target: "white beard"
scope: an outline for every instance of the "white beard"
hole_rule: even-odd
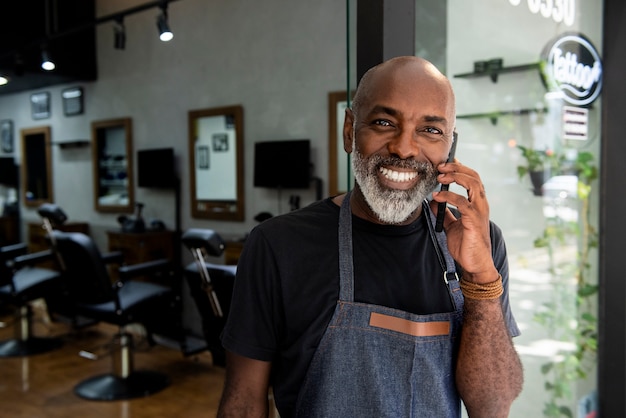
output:
[[[359,185],[367,203],[379,220],[388,224],[399,224],[407,220],[422,203],[427,196],[435,189],[438,183],[436,179],[437,171],[432,164],[425,162],[419,162],[412,160],[403,160],[396,157],[385,158],[375,155],[366,160],[353,145],[352,166],[356,181]],[[377,174],[381,165],[385,165],[406,168],[411,168],[418,171],[419,180],[413,189],[401,190],[390,189],[380,184]]]

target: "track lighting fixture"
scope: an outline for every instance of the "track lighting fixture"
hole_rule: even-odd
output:
[[[123,16],[115,19],[114,26],[114,48],[120,50],[124,50],[125,48],[126,37],[125,28],[123,20]]]
[[[55,69],[56,67],[55,63],[50,59],[47,49],[44,47],[42,50],[42,57],[41,68],[47,71],[51,71]]]
[[[160,40],[164,42],[170,41],[174,36],[172,32],[169,27],[167,19],[167,2],[165,2],[159,6],[161,9],[161,13],[157,19],[157,26],[159,33]]]

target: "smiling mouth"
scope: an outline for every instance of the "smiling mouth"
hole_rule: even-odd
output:
[[[389,169],[384,167],[380,167],[380,173],[387,179],[394,182],[408,182],[413,180],[417,177],[418,173],[415,171],[403,172],[405,171],[397,171]]]

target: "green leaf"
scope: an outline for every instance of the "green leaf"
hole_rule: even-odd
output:
[[[587,297],[597,293],[598,289],[598,285],[586,284],[584,285],[579,287],[578,290],[578,295],[582,297]]]
[[[554,363],[546,363],[541,366],[541,373],[543,374],[547,374],[553,369]],[[548,387],[545,388],[549,389]]]
[[[562,406],[559,408],[559,412],[563,415],[571,418],[573,417],[572,412],[570,408],[565,406]]]

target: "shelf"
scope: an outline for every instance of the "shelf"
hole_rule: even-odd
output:
[[[77,148],[84,147],[90,145],[90,141],[86,139],[76,139],[78,140],[74,140],[59,142],[53,142],[52,145],[56,145],[60,147],[62,149]]]
[[[529,108],[527,109],[523,109],[504,111],[497,111],[485,113],[467,114],[461,115],[457,115],[457,119],[464,119],[485,118],[489,118],[492,124],[496,125],[499,117],[509,115],[526,115],[532,113],[547,113],[549,109],[545,108]]]
[[[506,67],[496,70],[490,70],[482,72],[478,72],[466,73],[454,75],[454,78],[471,78],[490,77],[495,84],[498,80],[498,75],[503,74],[523,71],[534,70],[539,70],[540,66],[540,63],[532,63],[528,64]]]

